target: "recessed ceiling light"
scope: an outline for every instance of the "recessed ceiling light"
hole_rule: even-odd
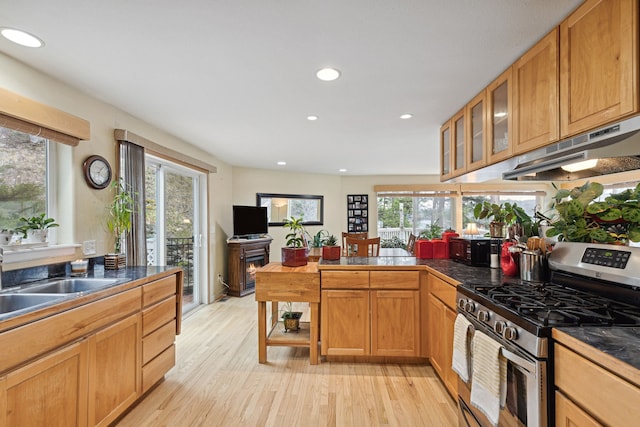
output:
[[[336,69],[332,68],[324,68],[319,70],[318,70],[316,74],[319,79],[325,81],[332,81],[338,79],[340,76],[340,71]]]
[[[33,35],[23,31],[11,28],[3,28],[0,30],[0,34],[7,39],[17,44],[27,47],[38,48],[43,46],[44,42],[40,39]]]
[[[347,169],[342,168],[338,170],[340,171],[338,172],[347,172]]]
[[[311,121],[315,121],[318,120],[318,116],[313,115],[309,115],[308,117],[307,115],[307,120]]]
[[[278,160],[277,165],[282,166],[286,165],[286,162],[284,161],[279,161]]]
[[[399,117],[402,119],[409,119],[413,117],[413,115],[409,113],[405,113],[407,114],[403,114]]]

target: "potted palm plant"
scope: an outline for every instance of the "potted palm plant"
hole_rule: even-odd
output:
[[[126,236],[131,231],[132,225],[132,214],[134,210],[134,201],[132,192],[129,191],[124,183],[120,179],[113,182],[111,186],[115,193],[113,201],[108,207],[109,215],[107,222],[107,226],[109,230],[114,236],[114,245],[115,253],[105,254],[105,269],[118,269],[126,266],[126,256],[123,252],[122,243]]]
[[[297,218],[291,217],[285,221],[284,227],[289,229],[289,233],[285,236],[286,240],[286,246],[281,249],[282,266],[297,267],[307,265],[307,260],[308,248],[306,247],[305,230],[302,217]]]
[[[322,250],[322,258],[326,260],[339,260],[341,256],[341,251],[342,249],[340,245],[338,245],[336,236],[330,235],[324,239]]]

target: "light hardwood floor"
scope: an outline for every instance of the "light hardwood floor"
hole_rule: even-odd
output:
[[[457,411],[455,402],[448,395],[430,366],[357,363],[325,363],[309,365],[309,350],[304,348],[268,347],[268,364],[259,365],[257,350],[257,304],[252,296],[232,298],[203,307],[183,321],[182,333],[177,340],[177,363],[160,385],[118,422],[116,426],[169,426],[173,427],[216,426],[457,426]]]

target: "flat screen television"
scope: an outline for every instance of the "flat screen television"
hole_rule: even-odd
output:
[[[245,206],[233,205],[233,233],[235,237],[258,237],[261,235],[268,233],[267,207]]]

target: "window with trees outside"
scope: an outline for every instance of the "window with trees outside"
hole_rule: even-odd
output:
[[[48,149],[49,141],[41,137],[3,127],[0,127],[0,229],[14,230],[19,225],[21,217],[31,217],[44,212],[50,215],[47,211],[47,177]]]
[[[544,202],[545,192],[539,191],[527,191],[493,192],[463,192],[462,196],[463,228],[466,228],[468,223],[476,223],[481,236],[487,234],[491,219],[479,220],[474,217],[473,211],[476,204],[486,200],[496,204],[502,204],[506,203],[515,204],[523,209],[529,216],[533,218],[536,211],[544,212],[542,207]]]
[[[381,238],[381,247],[403,247],[406,243],[410,234],[418,235],[422,232],[434,231],[439,233],[455,225],[455,206],[454,199],[455,193],[448,191],[394,191],[392,192],[377,192],[378,234]]]

